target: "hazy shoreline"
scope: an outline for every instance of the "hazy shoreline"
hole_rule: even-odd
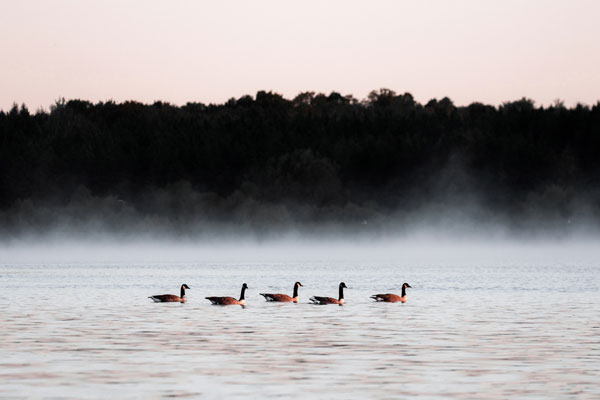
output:
[[[478,103],[457,108],[448,97],[419,104],[410,94],[381,89],[360,100],[334,92],[328,95],[305,92],[292,99],[264,91],[220,104],[191,103],[178,107],[165,103],[108,102],[94,104],[82,100],[58,101],[49,112],[30,113],[23,105],[0,115],[0,236],[7,238],[64,231],[73,234],[92,232],[143,235],[147,232],[184,237],[205,236],[217,233],[267,236],[290,230],[302,233],[343,230],[387,235],[428,225],[432,227],[500,227],[514,234],[536,235],[538,231],[561,237],[580,230],[597,231],[600,227],[600,163],[597,156],[600,143],[600,104],[567,108],[560,103],[550,107],[537,107],[528,98],[495,107]]]

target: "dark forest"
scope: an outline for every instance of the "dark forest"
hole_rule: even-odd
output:
[[[313,231],[334,226],[358,231],[402,229],[425,218],[432,224],[452,215],[454,219],[482,224],[501,222],[513,230],[561,229],[576,224],[598,225],[600,218],[600,102],[593,106],[578,105],[569,109],[559,102],[549,107],[538,107],[529,99],[505,103],[498,107],[476,103],[457,108],[448,97],[420,104],[410,95],[381,89],[360,101],[348,95],[303,93],[291,100],[271,92],[260,92],[218,105],[194,103],[178,106],[158,101],[153,104],[102,102],[95,104],[81,100],[57,101],[49,111],[30,112],[24,105],[0,113],[0,234],[11,236],[61,230],[98,230],[130,232],[161,230],[178,234],[205,234],[219,227],[229,231],[270,232],[289,228]]]

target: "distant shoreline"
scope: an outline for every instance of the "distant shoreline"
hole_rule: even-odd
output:
[[[295,229],[303,231],[332,227],[380,232],[395,230],[394,226],[447,225],[461,222],[505,226],[512,230],[573,231],[572,227],[598,229],[600,218],[600,104],[567,108],[558,103],[551,107],[537,107],[526,98],[497,107],[477,103],[457,108],[448,97],[419,104],[411,95],[381,89],[362,101],[334,92],[328,95],[306,92],[289,101],[276,93],[260,92],[218,105],[191,103],[179,107],[160,102],[149,105],[134,102],[93,104],[82,100],[58,101],[49,112],[30,113],[24,106],[0,114],[0,236],[20,236],[32,232],[104,230],[163,231],[186,235],[209,232],[213,227],[261,232]]]

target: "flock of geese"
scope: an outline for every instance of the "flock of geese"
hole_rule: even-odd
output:
[[[245,293],[248,286],[244,283],[241,289],[241,293],[239,299],[227,296],[219,297],[218,296],[206,297],[213,305],[239,305],[243,306],[246,304],[245,297]],[[299,282],[295,282],[293,290],[293,297],[286,294],[260,293],[268,302],[289,302],[298,303],[299,299],[298,292],[298,287],[304,286]],[[330,297],[318,296],[314,296],[309,299],[313,304],[325,305],[330,304],[344,305],[344,294],[343,290],[348,287],[342,281],[339,285],[339,295],[337,299]],[[412,288],[407,282],[402,285],[402,292],[400,296],[395,294],[376,294],[370,297],[379,302],[399,302],[404,303],[407,301],[406,288]],[[187,284],[182,284],[180,290],[180,296],[169,294],[149,296],[154,302],[175,302],[186,303],[186,289],[190,289]]]

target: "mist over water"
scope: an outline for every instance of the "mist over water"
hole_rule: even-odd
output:
[[[259,398],[381,398],[418,397],[434,399],[510,398],[593,399],[600,395],[596,382],[600,379],[600,351],[598,347],[600,287],[600,247],[593,223],[550,220],[531,229],[518,228],[468,202],[461,208],[440,207],[410,218],[373,218],[342,223],[255,225],[256,214],[240,225],[209,222],[183,221],[184,229],[175,229],[178,219],[146,219],[101,208],[82,207],[78,218],[59,213],[50,225],[32,225],[0,240],[0,306],[2,313],[0,360],[0,397],[55,397],[79,399],[112,396],[123,398],[157,397]],[[205,296],[239,296],[242,283],[247,283],[246,308],[211,306]],[[266,303],[259,292],[291,294],[294,281],[302,281],[299,304]],[[339,282],[347,283],[344,307],[310,305],[308,299],[312,295],[337,297]],[[187,303],[154,304],[147,296],[168,293],[177,294],[181,283],[188,284]],[[369,297],[377,293],[401,293],[403,282],[409,283],[407,304],[376,303]],[[273,221],[273,216],[266,212],[263,221]]]
[[[107,263],[170,263],[236,261],[279,261],[310,262],[321,261],[400,262],[414,266],[443,265],[467,266],[538,265],[556,264],[563,265],[598,265],[600,261],[600,247],[596,236],[577,236],[568,238],[522,237],[507,238],[504,234],[457,235],[453,236],[421,232],[394,238],[375,236],[308,236],[289,234],[276,238],[237,237],[226,239],[222,237],[207,239],[176,238],[148,239],[123,238],[119,240],[98,234],[80,238],[53,236],[33,239],[27,238],[0,243],[1,264],[45,264],[78,263],[96,264]]]
[[[448,266],[460,267],[549,266],[584,266],[595,267],[600,265],[600,236],[592,229],[573,229],[569,232],[541,231],[537,232],[513,231],[504,227],[457,226],[454,222],[436,229],[426,228],[402,230],[394,234],[384,231],[368,231],[361,223],[356,230],[337,227],[324,227],[315,230],[321,233],[308,233],[290,229],[279,232],[265,231],[255,234],[215,228],[210,235],[206,233],[196,236],[150,231],[138,234],[105,232],[81,232],[76,236],[72,231],[25,235],[0,242],[0,265],[46,265],[74,263],[88,265],[119,264],[140,264],[155,265],[159,264],[236,263],[326,263],[331,262],[369,265],[374,262],[395,265],[399,263],[415,267]]]

